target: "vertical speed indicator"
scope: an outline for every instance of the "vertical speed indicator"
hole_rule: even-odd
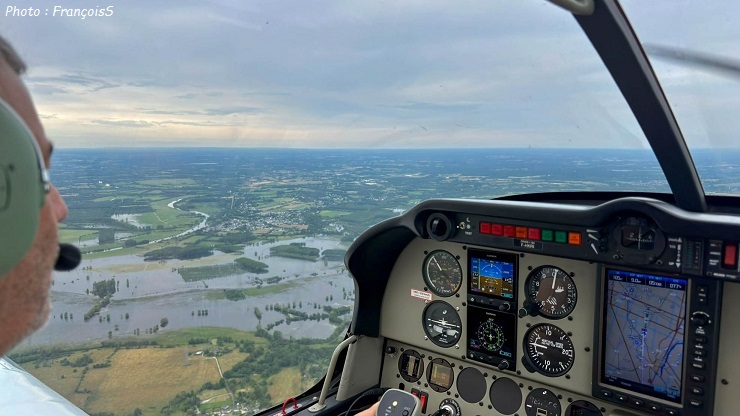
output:
[[[524,349],[525,353],[522,361],[526,369],[531,372],[536,372],[549,377],[555,377],[562,376],[570,370],[575,360],[575,348],[568,334],[558,327],[550,324],[539,324],[531,327],[524,337]]]

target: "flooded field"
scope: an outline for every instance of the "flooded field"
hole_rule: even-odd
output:
[[[254,312],[255,306],[261,310],[263,327],[283,319],[285,315],[265,310],[265,306],[277,303],[283,305],[295,303],[297,310],[310,314],[320,311],[321,307],[351,305],[354,283],[345,270],[343,262],[309,261],[270,256],[270,246],[300,243],[319,249],[347,249],[336,240],[317,238],[303,238],[276,243],[247,246],[244,253],[234,254],[216,253],[212,256],[190,261],[171,260],[146,263],[141,256],[130,255],[84,260],[77,270],[67,273],[55,273],[52,294],[53,310],[48,325],[26,340],[24,345],[93,342],[111,338],[133,335],[137,328],[145,338],[145,330],[159,324],[162,318],[167,318],[169,324],[160,331],[199,326],[222,326],[245,330],[255,330],[259,322]],[[245,273],[238,275],[186,283],[177,272],[177,268],[229,263],[238,257],[247,257],[268,264],[269,270],[266,274]],[[334,326],[324,320],[295,322],[276,326],[285,336],[325,338],[333,332]],[[92,289],[92,283],[112,278],[118,282],[118,292],[113,296],[111,304],[101,310],[100,314],[87,321],[82,318],[98,298],[86,292]],[[263,284],[263,294],[250,296],[243,300],[233,301],[224,298],[223,289],[243,289],[256,287],[259,279],[265,280],[276,276],[282,279],[272,290],[267,290],[271,285]]]

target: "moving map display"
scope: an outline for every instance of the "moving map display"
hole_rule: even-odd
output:
[[[681,400],[686,308],[687,280],[616,270],[607,270],[603,321],[602,373],[601,382],[615,386],[676,402]]]

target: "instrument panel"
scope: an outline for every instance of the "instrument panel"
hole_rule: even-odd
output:
[[[645,414],[662,415],[701,415],[717,413],[715,403],[728,402],[737,392],[726,378],[718,379],[719,346],[730,341],[720,340],[721,317],[724,286],[735,287],[737,244],[720,236],[705,238],[673,232],[670,225],[634,208],[627,211],[604,215],[608,220],[598,224],[577,225],[486,216],[478,210],[460,211],[417,209],[407,214],[422,231],[404,243],[390,269],[379,316],[379,334],[387,340],[380,385],[414,391],[433,412],[444,402],[466,414],[569,415]],[[726,340],[737,341],[733,331],[727,329]]]

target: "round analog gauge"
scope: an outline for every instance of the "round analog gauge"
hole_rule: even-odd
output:
[[[538,388],[530,392],[525,401],[525,412],[527,416],[561,416],[561,408],[560,401],[554,393],[546,389]]]
[[[576,305],[577,299],[577,293],[576,286],[569,274],[559,268],[551,266],[544,266],[536,269],[529,274],[526,283],[526,291],[528,300],[535,305],[539,313],[548,318],[555,319],[560,319],[566,317],[572,312]]]
[[[424,261],[423,270],[423,277],[430,290],[436,294],[443,297],[448,297],[454,295],[459,290],[462,280],[462,270],[460,265],[455,256],[448,252],[443,250],[435,250],[427,255]]]
[[[547,324],[539,324],[531,327],[525,335],[524,342],[525,355],[522,361],[525,367],[531,372],[536,372],[549,377],[555,377],[563,375],[571,369],[575,359],[575,351],[574,346],[569,336],[561,329],[555,325]]]
[[[428,339],[438,346],[447,348],[457,344],[461,336],[462,325],[460,317],[454,308],[446,302],[439,301],[435,301],[428,304],[424,310],[423,317],[423,326]]]
[[[477,337],[481,343],[482,348],[490,352],[498,352],[504,344],[505,338],[503,329],[499,325],[495,323],[493,319],[489,319],[478,326]]]

